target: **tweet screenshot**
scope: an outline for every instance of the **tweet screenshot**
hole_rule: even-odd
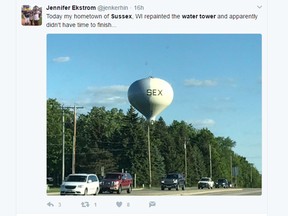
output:
[[[141,0],[96,0],[74,1],[68,0],[32,1],[17,1],[16,9],[18,13],[17,28],[17,126],[17,180],[16,191],[18,216],[43,215],[114,215],[118,214],[145,215],[230,215],[267,216],[267,211],[267,55],[267,0],[181,0],[175,1],[159,0],[155,1]]]

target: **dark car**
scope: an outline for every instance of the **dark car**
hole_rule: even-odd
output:
[[[101,185],[101,183],[104,178],[104,176],[98,176],[98,178],[100,183]]]
[[[126,190],[128,194],[132,192],[133,179],[131,175],[132,174],[127,173],[117,172],[109,172],[111,173],[107,173],[100,183],[100,193],[106,192],[110,192],[111,193],[116,192],[119,194],[124,190]]]
[[[215,186],[217,188],[228,188],[229,187],[229,183],[227,179],[223,178],[221,178],[217,180]]]
[[[176,190],[180,190],[178,189],[182,188],[182,190],[186,190],[185,189],[186,184],[184,176],[180,173],[168,173],[165,178],[161,181],[161,190],[165,190],[163,189],[168,188],[168,190],[171,190],[171,188],[175,188]]]

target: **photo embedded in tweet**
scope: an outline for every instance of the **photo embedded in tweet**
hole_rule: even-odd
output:
[[[249,159],[233,150],[239,144],[245,151],[251,151],[250,145],[258,144],[252,151],[261,158],[261,81],[261,34],[118,34],[109,35],[87,34],[47,34],[47,173],[48,195],[81,195],[92,194],[104,196],[112,193],[139,196],[216,195],[261,195],[262,180],[261,175],[261,164],[253,164]],[[247,119],[255,119],[250,125],[246,125]],[[245,135],[246,130],[254,131],[253,136],[249,134]],[[241,103],[246,109],[240,109]]]

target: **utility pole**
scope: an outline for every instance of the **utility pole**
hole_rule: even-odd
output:
[[[253,179],[252,174],[253,163],[251,163],[250,166],[250,177],[251,189],[253,184],[251,183],[253,183]]]
[[[72,106],[74,107],[68,106],[66,106],[62,105],[62,183],[65,179],[65,109],[74,109],[74,132],[73,143],[73,147],[76,143],[76,138],[75,140],[76,134],[76,108],[82,108],[84,107],[80,107]],[[72,162],[72,169],[72,173],[75,173],[75,159],[74,154],[75,156],[74,146],[73,149],[73,156],[72,161],[74,160],[74,162]],[[74,170],[73,168],[74,166]]]
[[[151,155],[150,150],[151,152],[150,147],[150,123],[148,120],[148,129],[147,133],[148,143],[148,161],[149,165],[148,163],[149,167],[149,188],[151,188],[152,184],[152,172],[151,159]]]
[[[73,144],[72,160],[72,174],[76,173],[75,172],[76,156],[76,118],[77,120],[76,115],[76,111],[77,109],[81,109],[85,107],[83,107],[75,106],[74,104],[74,129]]]
[[[232,185],[233,177],[233,165],[232,164],[233,160],[232,156],[232,152],[231,150],[230,161],[230,165],[231,175],[230,179],[231,178],[230,182],[231,182]]]
[[[187,151],[186,140],[185,138],[184,147],[184,152],[185,156],[184,154],[185,166],[185,173],[186,185],[188,180],[187,176],[187,172],[188,174],[187,169]]]
[[[212,158],[211,153],[212,155],[211,150],[211,145],[209,142],[209,154],[210,168],[210,178],[212,178]]]
[[[62,183],[64,182],[65,178],[65,125],[64,106],[62,106]]]

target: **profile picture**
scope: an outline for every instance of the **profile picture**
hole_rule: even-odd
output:
[[[40,7],[36,5],[32,7],[33,6],[27,5],[23,5],[21,9],[21,22],[23,26],[38,26],[42,25],[42,7]]]

